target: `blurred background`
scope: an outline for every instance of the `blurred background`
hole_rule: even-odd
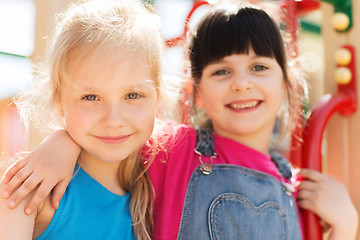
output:
[[[17,122],[9,123],[17,119],[11,112],[6,111],[12,96],[25,87],[32,78],[33,65],[43,61],[46,51],[47,38],[52,30],[55,13],[62,12],[73,0],[0,0],[0,99],[1,103],[0,114],[0,151],[13,152],[25,148],[32,148],[39,143],[34,138],[27,147],[28,142],[21,144],[21,129],[17,129]],[[307,74],[307,78],[311,83],[312,88],[310,100],[315,103],[323,94],[323,86],[322,81],[323,77],[324,59],[323,37],[321,34],[322,10],[318,8],[301,15],[299,19],[301,25],[299,37],[299,49],[302,60],[303,69]],[[190,0],[154,0],[149,2],[154,6],[161,18],[161,28],[164,40],[175,38],[183,34],[186,17],[192,8],[194,1]],[[184,69],[184,43],[180,43],[176,46],[167,48],[165,62],[167,72],[173,74],[182,73]],[[211,6],[203,5],[196,10],[191,18],[190,27],[195,24]],[[280,1],[273,1],[280,4]]]
[[[360,209],[360,190],[357,184],[360,180],[360,116],[356,108],[357,103],[356,92],[356,85],[360,79],[356,75],[356,69],[360,69],[359,62],[354,60],[359,58],[360,21],[359,16],[353,13],[360,11],[360,0],[328,0],[324,1],[306,0],[264,0],[284,6],[288,14],[288,25],[295,24],[296,29],[292,37],[295,42],[296,54],[300,57],[300,61],[310,87],[310,104],[306,109],[312,109],[320,103],[325,102],[327,111],[319,110],[324,119],[318,124],[314,124],[315,132],[317,128],[320,136],[311,135],[305,145],[314,145],[321,155],[320,168],[346,184],[358,209]],[[16,112],[11,99],[17,92],[25,88],[32,79],[33,73],[33,65],[42,61],[46,50],[47,38],[52,30],[55,14],[65,9],[73,1],[69,0],[0,0],[0,151],[11,154],[23,150],[30,150],[36,147],[42,139],[34,132],[25,131],[24,127]],[[181,36],[184,31],[185,20],[196,1],[188,0],[155,0],[146,2],[153,4],[161,19],[161,28],[164,41]],[[184,73],[184,55],[183,42],[179,41],[166,49],[166,71],[173,74]],[[338,49],[344,47],[351,47],[351,64],[342,62],[335,57]],[[212,7],[205,3],[195,11],[190,20],[190,26],[196,23],[205,12]],[[295,142],[293,162],[297,165],[309,167],[300,163],[302,139]],[[340,104],[336,97],[350,89],[354,102]],[[348,22],[342,18],[336,13],[344,13],[348,18]],[[348,71],[338,71],[339,67],[348,67]],[[310,151],[310,156],[317,153]],[[319,143],[316,138],[321,138]],[[262,2],[253,0],[252,2]]]

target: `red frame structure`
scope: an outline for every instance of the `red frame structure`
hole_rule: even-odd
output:
[[[165,43],[167,47],[173,47],[178,45],[186,40],[186,35],[189,29],[189,22],[194,12],[200,7],[205,5],[209,5],[211,4],[207,1],[201,0],[196,0],[198,1],[194,1],[194,2],[191,9],[188,14],[185,20],[185,23],[183,32],[180,36],[170,39],[166,40]]]
[[[336,112],[346,116],[353,114],[357,110],[356,86],[355,49],[349,45],[341,46],[347,49],[351,52],[352,58],[348,66],[352,73],[352,78],[349,84],[343,85],[338,85],[338,93],[334,94],[328,94],[322,97],[318,103],[313,108],[306,122],[303,132],[302,163],[302,168],[309,168],[321,171],[321,150],[322,136],[328,121]],[[308,211],[303,211],[304,229],[304,236],[306,240],[313,240],[322,239],[322,230],[316,215]]]

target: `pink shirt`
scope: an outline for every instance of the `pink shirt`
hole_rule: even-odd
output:
[[[187,186],[189,180],[194,170],[200,164],[199,159],[199,155],[194,152],[196,141],[196,133],[193,128],[185,125],[174,125],[169,140],[170,145],[166,147],[167,151],[162,151],[157,155],[149,169],[149,173],[155,190],[154,215],[154,230],[153,239],[176,239],[178,233]],[[213,132],[214,140],[214,147],[218,157],[213,160],[213,164],[231,164],[246,167],[255,170],[267,173],[280,180],[276,166],[271,160],[270,156],[261,153],[230,139],[222,137]],[[210,157],[202,157],[203,161],[210,163]]]

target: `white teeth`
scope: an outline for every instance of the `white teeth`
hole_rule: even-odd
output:
[[[260,102],[258,101],[250,101],[252,102],[240,103],[236,103],[230,104],[230,107],[236,109],[243,109],[250,108],[255,106]]]

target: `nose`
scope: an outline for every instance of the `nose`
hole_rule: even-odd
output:
[[[249,76],[245,73],[238,73],[234,75],[232,80],[231,83],[231,89],[234,91],[244,91],[249,90],[253,88],[253,83],[251,77]]]
[[[103,117],[103,124],[105,127],[109,127],[113,128],[120,127],[124,125],[126,121],[122,110],[119,104],[113,104],[105,107]]]

